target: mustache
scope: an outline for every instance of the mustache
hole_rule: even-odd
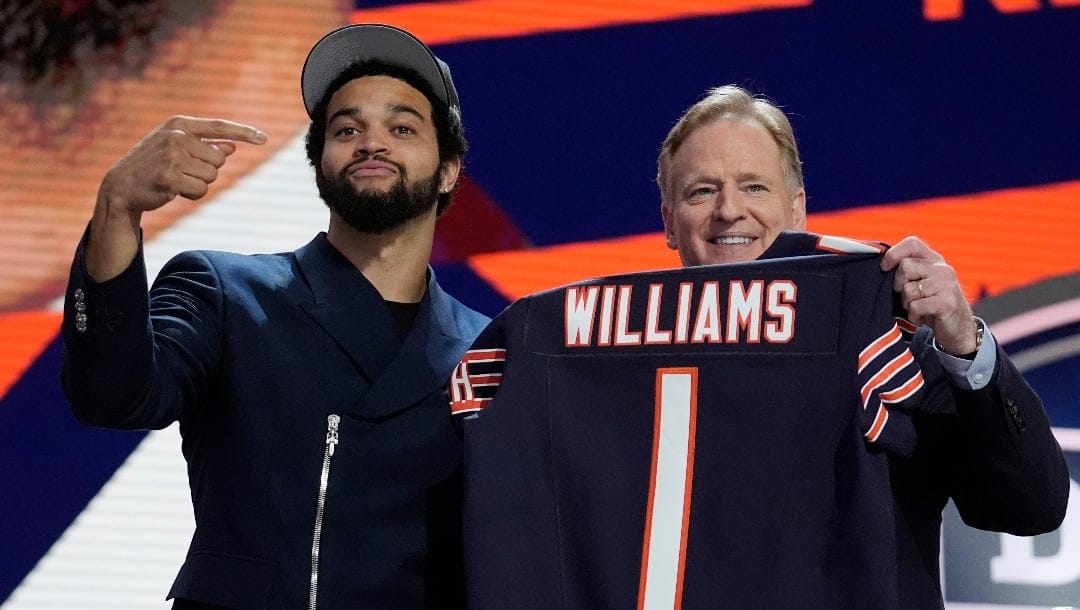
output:
[[[393,161],[381,155],[366,155],[359,158],[353,162],[347,165],[340,170],[339,175],[342,178],[346,178],[355,166],[366,161],[372,160],[391,165],[396,169],[401,177],[406,176],[406,169],[404,165]]]

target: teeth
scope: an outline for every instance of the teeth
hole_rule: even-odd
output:
[[[752,238],[746,237],[719,237],[712,240],[714,244],[723,245],[742,245],[752,243]]]

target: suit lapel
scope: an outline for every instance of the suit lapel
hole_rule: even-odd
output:
[[[361,409],[364,417],[379,418],[391,415],[414,405],[433,393],[444,390],[451,370],[465,348],[464,341],[459,337],[453,316],[451,299],[441,289],[435,280],[433,272],[429,269],[428,286],[418,314],[405,338],[402,348],[362,400]]]
[[[341,347],[371,386],[350,402],[361,416],[374,419],[388,416],[408,408],[445,386],[450,370],[465,347],[458,333],[452,310],[452,300],[439,287],[430,268],[427,290],[409,333],[402,339],[396,322],[381,296],[364,276],[321,235],[296,252],[298,263],[312,291],[313,301],[301,303],[303,310]]]
[[[325,234],[320,234],[310,243],[297,251],[297,260],[312,291],[313,301],[301,303],[303,309],[347,354],[369,382],[379,378],[400,348],[401,338],[391,314],[377,291],[357,269],[327,241]]]

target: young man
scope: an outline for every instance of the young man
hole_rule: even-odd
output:
[[[938,556],[942,509],[951,497],[968,525],[1023,536],[1055,530],[1064,517],[1069,485],[1068,470],[1040,402],[964,298],[954,269],[922,241],[909,236],[888,250],[881,261],[884,271],[896,269],[894,284],[910,321],[923,327],[913,337],[912,349],[928,382],[927,400],[939,414],[913,413],[918,442],[915,455],[908,459],[892,457],[890,470],[896,513],[900,607],[915,609],[942,607]],[[783,230],[805,230],[805,193],[799,156],[790,122],[778,107],[736,86],[718,87],[684,113],[665,140],[657,163],[661,209],[668,247],[678,251],[684,266],[744,262],[762,257]]]
[[[249,256],[217,252],[185,252],[167,263],[147,296],[140,227],[141,217],[177,198],[201,199],[238,143],[261,144],[266,137],[255,128],[223,120],[173,117],[151,132],[105,174],[88,231],[75,254],[65,306],[63,385],[77,417],[86,424],[123,429],[163,428],[179,420],[197,524],[188,555],[169,594],[177,608],[451,608],[461,606],[459,510],[461,449],[446,407],[444,384],[449,372],[487,320],[443,292],[428,265],[436,220],[449,203],[466,150],[458,98],[448,67],[412,34],[389,26],[365,24],[336,29],[313,46],[303,70],[302,91],[311,123],[306,144],[320,193],[330,210],[329,229],[295,252]]]

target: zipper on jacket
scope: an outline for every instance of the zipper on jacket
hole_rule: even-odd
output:
[[[339,440],[339,430],[340,416],[336,414],[330,414],[327,418],[327,430],[317,503],[317,507],[311,556],[311,573],[309,603],[309,610],[317,610],[319,555],[325,505],[331,459]]]

